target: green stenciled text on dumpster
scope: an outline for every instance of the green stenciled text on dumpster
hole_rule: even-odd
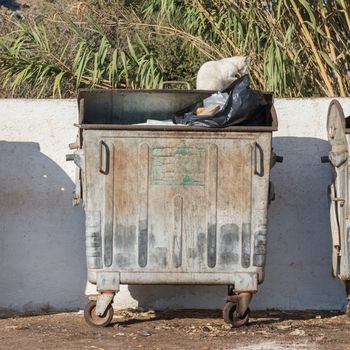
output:
[[[205,149],[201,147],[192,147],[184,145],[177,147],[152,147],[151,168],[151,181],[152,185],[172,185],[195,186],[204,186],[205,182]]]

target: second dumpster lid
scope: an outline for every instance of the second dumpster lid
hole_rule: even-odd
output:
[[[343,110],[340,104],[337,100],[332,100],[329,106],[327,118],[327,130],[328,138],[331,148],[329,155],[330,162],[336,167],[342,166],[347,159],[347,153],[348,147],[346,135],[346,122]]]

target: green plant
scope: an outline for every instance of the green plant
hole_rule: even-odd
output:
[[[251,71],[255,87],[270,90],[281,96],[336,95],[346,96],[350,91],[349,77],[350,45],[349,5],[343,0],[318,0],[311,2],[304,0],[273,0],[269,1],[251,0],[221,0],[213,1],[195,0],[191,1],[167,0],[145,0],[143,9],[147,23],[139,23],[140,27],[147,26],[156,33],[163,33],[182,38],[192,51],[194,46],[206,59],[218,58],[236,55],[248,55],[252,58]]]
[[[113,43],[102,30],[98,28],[97,23],[86,30],[67,17],[63,23],[65,29],[64,34],[68,39],[65,43],[50,40],[56,35],[62,39],[62,28],[50,26],[56,31],[48,33],[47,26],[43,24],[15,22],[13,30],[0,39],[0,71],[3,86],[10,86],[13,93],[26,94],[38,97],[44,96],[63,97],[71,96],[77,88],[156,88],[163,79],[153,53],[146,46],[138,34],[134,35],[135,43],[133,43],[127,34],[125,38],[127,43],[125,49],[115,47]]]
[[[43,96],[72,97],[78,88],[156,88],[162,80],[185,80],[194,85],[197,70],[204,61],[237,55],[248,55],[251,59],[250,71],[253,88],[273,91],[276,96],[294,97],[303,96],[346,96],[350,94],[350,7],[346,0],[269,0],[265,1],[255,0],[121,0],[105,1],[101,0],[77,1],[65,0],[48,4],[43,0],[46,15],[27,16],[23,19],[6,14],[0,26],[3,34],[0,40],[0,78],[4,95],[26,97]]]

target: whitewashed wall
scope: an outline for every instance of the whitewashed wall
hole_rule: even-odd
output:
[[[10,310],[23,311],[35,311],[43,309],[70,310],[82,308],[85,302],[84,292],[86,279],[84,239],[84,214],[81,207],[71,207],[71,201],[75,169],[73,164],[65,162],[65,154],[69,152],[67,145],[75,140],[76,130],[72,125],[77,119],[76,103],[72,100],[0,100],[0,313]],[[331,243],[326,193],[330,178],[329,165],[320,163],[320,156],[328,154],[328,145],[326,141],[326,116],[330,99],[277,99],[275,103],[279,120],[279,131],[274,134],[274,147],[277,154],[284,156],[284,163],[275,165],[271,176],[275,185],[276,197],[270,208],[268,254],[265,280],[253,302],[253,309],[273,308],[290,309],[342,309],[346,302],[343,284],[330,276],[331,264]],[[226,293],[226,287],[210,287],[132,286],[129,290],[125,287],[116,299],[118,307],[140,306],[157,308],[202,307],[206,308],[221,307]],[[350,98],[340,100],[347,115],[350,115]]]

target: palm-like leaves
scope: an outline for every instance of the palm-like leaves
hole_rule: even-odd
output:
[[[255,84],[258,88],[273,90],[277,95],[288,96],[326,95],[330,96],[337,95],[345,96],[350,93],[349,73],[350,51],[350,31],[349,6],[345,0],[318,0],[310,2],[305,0],[271,0],[267,1],[253,0],[238,1],[234,0],[219,0],[213,1],[193,0],[145,0],[144,5],[144,12],[148,20],[158,25],[158,31],[167,31],[181,37],[206,54],[207,58],[237,55],[249,55],[252,59],[251,70]],[[191,35],[196,36],[196,41],[191,41]],[[211,49],[205,48],[204,41]]]
[[[29,87],[39,97],[49,93],[54,97],[70,96],[76,88],[84,87],[91,88],[156,88],[162,80],[155,58],[142,41],[140,37],[136,35],[136,48],[128,38],[128,45],[126,50],[114,48],[105,35],[95,32],[97,45],[93,45],[80,33],[78,42],[59,46],[52,46],[49,41],[45,26],[31,26],[18,23],[16,29],[0,40],[0,74],[3,78],[3,86],[10,85],[13,91],[27,92],[23,90]],[[75,35],[77,28],[72,28]]]
[[[60,11],[54,18],[45,18],[39,25],[29,21],[12,21],[12,31],[0,39],[0,78],[5,86],[11,86],[13,92],[20,96],[35,95],[71,96],[78,87],[94,88],[156,88],[162,80],[188,80],[192,83],[200,64],[206,60],[236,55],[249,55],[251,59],[251,73],[254,87],[272,91],[279,96],[307,96],[338,95],[345,96],[350,94],[350,7],[346,0],[266,0],[181,0],[85,1],[73,2],[74,6]]]

